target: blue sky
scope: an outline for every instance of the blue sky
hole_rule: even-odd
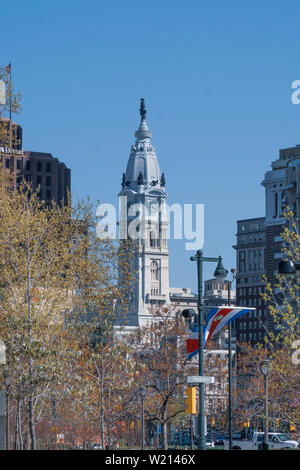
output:
[[[207,256],[223,255],[225,267],[230,268],[235,265],[234,245],[237,219],[264,216],[264,193],[260,183],[271,162],[277,158],[279,149],[300,143],[300,107],[291,103],[291,83],[300,77],[300,55],[299,2],[269,0],[245,2],[235,1],[167,0],[161,1],[82,0],[22,1],[18,0],[1,5],[1,66],[12,62],[13,81],[23,96],[23,112],[15,118],[23,127],[25,149],[50,152],[72,169],[72,193],[79,197],[89,196],[102,202],[116,203],[122,175],[125,170],[133,134],[139,123],[139,98],[145,97],[148,122],[158,154],[161,169],[165,172],[170,203],[205,203],[205,240],[204,251]],[[192,252],[185,251],[183,241],[171,241],[170,246],[170,285],[196,288],[196,265],[188,260]],[[211,277],[214,269],[213,265],[205,267],[205,278]]]

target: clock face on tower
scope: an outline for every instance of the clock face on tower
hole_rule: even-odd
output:
[[[147,203],[148,214],[152,216],[158,214],[159,206],[159,205],[158,201],[149,199]]]

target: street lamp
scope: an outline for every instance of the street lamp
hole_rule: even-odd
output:
[[[145,386],[142,385],[140,391],[141,400],[142,406],[142,421],[141,419],[142,436],[141,449],[144,450],[145,448],[145,433],[144,414],[144,402],[146,394],[146,391]]]
[[[232,332],[231,321],[228,324],[228,420],[229,442],[229,450],[232,450],[233,446],[232,425],[232,341],[231,343],[232,336]],[[232,283],[235,279],[237,271],[235,268],[231,268],[231,272],[233,279],[228,281],[227,280],[228,305],[230,308],[231,302],[231,289]],[[214,274],[216,279],[220,278],[224,279],[227,275],[228,271],[219,263],[217,268]]]
[[[218,258],[204,257],[202,250],[198,250],[195,256],[190,257],[190,261],[197,261],[198,294],[198,313],[197,317],[198,329],[199,355],[199,376],[204,377],[204,349],[203,345],[204,341],[203,326],[203,262],[218,262],[217,270],[217,275],[221,275],[224,268],[222,264],[222,258],[220,255]],[[206,450],[205,427],[204,402],[205,404],[204,395],[204,381],[199,382],[199,412],[198,417],[199,439],[198,444],[199,450]]]
[[[265,408],[264,427],[264,439],[263,448],[264,450],[268,450],[268,377],[270,370],[270,360],[266,359],[262,361],[260,365],[261,371],[264,377],[265,400]]]
[[[277,270],[278,274],[288,275],[289,274],[295,274],[297,270],[300,270],[300,264],[298,263],[294,263],[290,260],[282,260],[278,262]]]

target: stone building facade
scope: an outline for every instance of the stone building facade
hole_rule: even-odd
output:
[[[151,141],[152,133],[149,129],[146,120],[145,100],[141,99],[140,113],[141,119],[139,127],[135,134],[135,144],[132,145],[127,167],[122,179],[122,189],[119,195],[119,206],[121,210],[121,216],[119,222],[119,228],[121,237],[126,233],[129,239],[135,239],[137,246],[132,266],[136,273],[136,277],[133,288],[130,294],[130,305],[126,320],[128,326],[144,326],[150,323],[153,316],[152,311],[169,303],[169,255],[167,241],[167,227],[168,223],[165,206],[167,197],[165,176],[161,172],[155,148]]]

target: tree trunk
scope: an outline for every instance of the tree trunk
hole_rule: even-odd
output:
[[[33,403],[33,399],[32,394],[29,398],[29,422],[30,440],[31,440],[30,447],[31,450],[36,450],[36,440],[35,429],[34,416]]]
[[[16,421],[15,440],[15,448],[18,450],[23,450],[24,448],[23,438],[22,431],[21,414],[20,399],[18,396],[17,400],[16,415]]]
[[[103,395],[104,391],[103,382],[103,354],[101,354],[101,386],[100,391],[101,395],[100,400],[100,416],[101,436],[101,440],[102,450],[106,449],[105,448],[105,434],[104,415],[104,399]]]
[[[163,444],[162,448],[165,450],[169,449],[168,448],[168,434],[166,416],[166,409],[164,409],[162,415],[162,444]]]

